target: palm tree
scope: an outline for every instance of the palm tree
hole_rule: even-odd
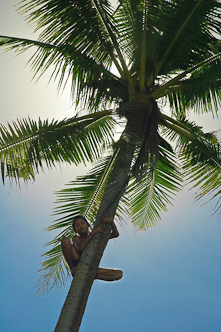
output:
[[[1,167],[3,182],[6,177],[17,180],[33,178],[44,166],[51,167],[63,161],[76,164],[91,162],[95,164],[87,175],[79,177],[66,188],[58,193],[58,206],[54,213],[60,217],[47,229],[64,229],[49,244],[53,247],[45,255],[45,261],[42,266],[42,277],[39,281],[40,292],[64,280],[66,265],[61,254],[60,239],[64,236],[72,237],[71,220],[74,214],[84,214],[95,226],[104,213],[112,218],[115,214],[120,218],[129,214],[135,227],[145,229],[156,224],[160,218],[160,211],[165,210],[176,192],[181,190],[183,178],[193,182],[198,189],[196,198],[200,200],[206,193],[218,198],[220,193],[220,147],[216,133],[204,133],[200,127],[187,119],[189,110],[200,113],[207,112],[216,113],[220,104],[220,65],[221,45],[218,36],[220,32],[220,1],[213,0],[118,0],[114,6],[106,0],[22,0],[19,8],[29,22],[34,23],[36,31],[42,30],[37,41],[0,35],[0,44],[21,53],[33,46],[38,49],[30,59],[35,75],[41,74],[53,65],[54,70],[52,76],[59,77],[59,89],[63,86],[69,77],[72,81],[72,91],[77,110],[83,108],[85,113],[62,121],[34,121],[30,119],[19,120],[8,127],[1,125]],[[112,230],[106,225],[105,234],[95,236],[85,250],[74,278],[55,331],[78,331],[97,268]],[[116,125],[120,122],[123,130],[119,139],[114,136]]]

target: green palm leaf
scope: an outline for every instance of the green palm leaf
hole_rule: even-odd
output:
[[[175,125],[168,125],[169,129],[167,132],[168,137],[173,141],[176,141],[177,149],[179,152],[181,160],[181,166],[185,178],[192,183],[195,188],[198,187],[198,191],[195,198],[198,200],[209,194],[213,194],[212,198],[217,198],[220,193],[221,177],[220,179],[221,169],[221,161],[220,157],[221,145],[218,136],[219,132],[207,133],[203,133],[202,129],[194,123],[183,119],[178,121],[172,120]]]
[[[218,139],[219,132],[207,133],[203,138],[203,143],[207,148],[212,156],[212,154],[217,158],[208,158],[208,154],[205,154],[205,152],[196,148],[195,144],[191,142],[184,142],[180,143],[181,147],[182,168],[187,179],[192,183],[194,183],[194,187],[198,187],[198,191],[196,194],[196,199],[198,200],[209,194],[214,198],[218,197],[220,193],[221,177],[221,143]]]
[[[50,168],[56,163],[65,162],[76,164],[90,162],[100,157],[104,149],[112,143],[113,135],[113,129],[115,122],[113,118],[109,116],[110,111],[97,112],[95,115],[85,116],[61,121],[43,122],[39,119],[38,122],[31,120],[18,120],[11,125],[9,123],[8,128],[2,125],[0,127],[0,149],[1,167],[3,182],[6,176],[18,180],[21,176],[25,179],[32,177],[42,169],[44,164]]]
[[[211,160],[211,162],[216,164],[221,165],[219,154],[220,148],[219,143],[215,136],[208,133],[205,134],[202,130],[202,128],[198,126],[193,122],[188,121],[184,118],[178,120],[178,121],[163,114],[161,114],[161,123],[168,129],[165,133],[171,141],[176,141],[178,151],[183,152],[189,160],[192,160],[192,163],[201,161],[201,157],[204,162],[207,160]]]
[[[115,23],[117,27],[119,43],[125,51],[129,60],[131,67],[131,74],[140,78],[141,53],[146,49],[146,80],[147,86],[151,86],[159,74],[167,76],[169,72],[174,74],[174,69],[177,71],[186,70],[195,63],[200,63],[204,59],[208,58],[212,55],[211,51],[214,47],[213,54],[217,52],[216,48],[217,40],[210,32],[220,33],[220,24],[217,18],[220,10],[220,6],[218,2],[213,0],[208,1],[204,0],[194,1],[190,0],[184,1],[147,1],[143,0],[133,1],[124,1],[122,0],[115,14]],[[145,31],[146,44],[142,42],[143,35],[141,31]],[[170,59],[171,52],[174,56]],[[143,28],[146,21],[145,29]]]
[[[95,59],[71,45],[63,43],[62,45],[51,43],[20,38],[17,38],[5,36],[0,36],[0,46],[4,46],[8,47],[8,50],[14,50],[18,53],[21,53],[34,46],[38,48],[37,49],[29,61],[34,72],[34,78],[36,77],[40,78],[42,74],[44,74],[46,70],[52,66],[54,68],[51,75],[50,80],[59,78],[58,85],[58,89],[65,85],[68,79],[70,78],[72,85],[72,94],[73,98],[77,103],[81,102],[82,106],[86,105],[91,91],[87,89],[85,83],[100,79],[101,77],[105,77],[107,79],[111,79],[115,76],[109,72],[105,67],[102,62],[100,63]]]
[[[172,112],[175,114],[180,114],[180,117],[185,116],[186,109],[193,108],[197,112],[216,112],[221,105],[221,96],[220,89],[221,83],[220,79],[221,75],[221,66],[220,59],[216,59],[216,60],[198,69],[191,74],[191,77],[180,82],[179,88],[176,92],[169,94],[170,104],[174,111]]]
[[[185,174],[190,181],[194,183],[194,187],[199,187],[196,197],[197,200],[201,199],[204,195],[212,194],[212,198],[218,197],[220,195],[221,177],[221,168],[219,165],[215,164],[212,165],[204,162],[200,162],[196,165],[192,165],[185,159],[187,158],[183,158],[183,167]]]
[[[62,254],[61,249],[61,245],[59,244],[55,246],[51,249],[51,250],[42,255],[42,258],[47,257],[46,261],[41,262],[41,268],[37,271],[40,275],[36,285],[37,290],[36,291],[36,295],[40,296],[46,292],[47,292],[55,286],[60,287],[65,284],[65,283],[67,279],[67,273],[69,270],[69,268]]]
[[[87,175],[83,176],[77,177],[76,181],[69,182],[69,188],[63,190],[57,193],[58,197],[57,203],[59,206],[55,210],[55,215],[65,215],[59,219],[48,228],[50,230],[59,228],[70,224],[73,216],[78,214],[85,215],[92,224],[93,224],[96,213],[106,184],[111,170],[113,168],[113,164],[116,157],[117,151],[112,155],[108,156],[99,161]]]
[[[162,6],[164,17],[161,22],[162,29],[160,29],[162,37],[160,42],[159,55],[156,68],[156,74],[165,74],[175,67],[185,71],[191,64],[199,62],[208,57],[209,57],[208,46],[212,44],[217,43],[217,39],[213,36],[211,32],[220,33],[220,23],[218,19],[218,14],[220,10],[220,6],[219,2],[212,0],[199,0],[195,1],[189,0],[184,1],[166,1],[162,2]],[[173,54],[173,58],[168,58],[171,53]]]
[[[109,34],[105,26],[99,10],[103,12],[108,23],[110,25],[112,9],[103,4],[97,5],[95,0],[93,5],[91,1],[86,0],[82,1],[75,1],[74,5],[58,0],[44,4],[42,1],[35,1],[25,4],[21,8],[21,12],[25,14],[29,12],[28,21],[36,23],[36,31],[44,27],[45,29],[40,35],[38,41],[4,36],[0,36],[0,45],[9,46],[9,49],[14,49],[18,52],[22,52],[33,46],[37,46],[37,50],[29,61],[36,75],[41,76],[52,64],[54,67],[51,77],[57,78],[60,76],[58,88],[65,84],[70,76],[72,83],[72,91],[74,99],[77,103],[81,102],[82,107],[86,107],[88,99],[91,102],[89,106],[93,105],[93,89],[84,83],[96,81],[102,78],[111,79],[115,77],[109,70],[112,63],[116,61],[112,48]],[[34,10],[36,5],[42,6],[40,10]]]
[[[167,205],[171,203],[172,196],[178,191],[181,190],[181,186],[182,178],[176,163],[176,156],[172,148],[164,139],[159,137],[159,151],[158,158],[153,169],[150,164],[147,166],[145,175],[142,178],[140,182],[138,182],[134,179],[132,179],[126,193],[129,197],[130,205],[130,213],[134,227],[138,229],[144,230],[155,225],[160,218],[160,211],[167,211]]]
[[[207,141],[208,149],[212,152],[217,155],[217,159],[208,159],[208,155],[198,151],[193,144],[189,143],[184,146],[181,156],[183,172],[188,182],[190,182],[197,191],[195,195],[195,200],[201,200],[206,197],[206,202],[213,200],[217,201],[216,202],[213,215],[217,215],[217,219],[220,215],[219,212],[221,207],[220,202],[220,196],[221,192],[220,188],[221,184],[221,143],[218,139],[219,132],[214,132],[207,135]],[[197,160],[198,162],[193,163]],[[213,145],[210,143],[213,142]],[[219,164],[217,161],[218,158]]]
[[[77,0],[73,3],[61,0],[47,1],[35,0],[31,2],[24,1],[20,2],[25,4],[19,8],[20,12],[26,15],[26,20],[30,23],[35,24],[35,31],[44,28],[40,35],[40,40],[55,43],[59,45],[66,44],[73,48],[89,55],[93,58],[96,58],[98,63],[105,63],[109,64],[110,58],[113,52],[109,36],[103,27],[103,23],[95,5],[96,1],[82,0]],[[105,11],[106,16],[111,16],[112,11],[110,6],[106,6],[108,10]],[[105,5],[102,5],[102,9],[105,10]]]

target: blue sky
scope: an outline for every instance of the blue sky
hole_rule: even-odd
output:
[[[214,201],[202,206],[193,202],[193,191],[186,189],[174,200],[174,207],[170,207],[167,213],[162,214],[162,221],[155,227],[145,232],[135,233],[128,220],[123,226],[119,226],[120,235],[118,239],[110,241],[100,266],[118,268],[124,270],[124,277],[120,282],[110,283],[95,281],[89,299],[80,332],[115,331],[147,330],[153,332],[199,332],[220,332],[221,320],[220,281],[221,277],[220,258],[221,241],[220,222],[211,217]],[[70,285],[70,278],[62,289],[52,289],[48,294],[36,299],[34,294],[40,260],[40,256],[44,251],[43,245],[52,238],[53,234],[46,233],[42,230],[51,223],[55,198],[54,191],[64,188],[67,183],[86,170],[82,167],[64,166],[52,171],[45,170],[44,174],[37,176],[36,181],[20,188],[14,184],[0,185],[1,230],[0,259],[1,273],[0,277],[1,291],[1,302],[0,325],[1,331],[43,332],[53,331]],[[71,116],[74,110],[71,106],[68,89],[61,95],[57,96],[56,84],[47,84],[49,75],[35,83],[31,81],[30,67],[25,67],[29,54],[15,57],[13,53],[0,54],[0,83],[1,103],[0,122],[5,123],[21,116],[37,119],[55,118],[60,119]],[[0,9],[0,34],[33,38],[32,31],[15,12],[13,5],[16,1],[1,0]],[[221,121],[207,116],[200,116],[199,122],[207,131],[221,128]]]

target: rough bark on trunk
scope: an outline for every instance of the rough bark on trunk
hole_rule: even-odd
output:
[[[106,223],[104,233],[94,236],[84,251],[80,260],[77,271],[74,277],[68,294],[63,307],[57,324],[54,332],[77,332],[80,326],[90,291],[104,250],[110,237],[111,231],[111,226]],[[137,115],[131,116],[122,135],[122,139],[120,149],[112,172],[110,176],[109,181],[105,190],[98,213],[96,217],[96,222],[98,222],[102,215],[106,215],[110,217],[114,217],[119,201],[124,192],[128,182],[131,164],[133,159],[134,152],[137,142],[140,138],[142,129],[147,118]],[[145,106],[147,113],[151,112],[152,104],[146,105]]]

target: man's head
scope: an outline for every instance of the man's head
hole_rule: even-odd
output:
[[[84,234],[88,232],[89,224],[85,217],[84,217],[80,215],[79,215],[74,218],[72,223],[74,231],[79,234]]]

